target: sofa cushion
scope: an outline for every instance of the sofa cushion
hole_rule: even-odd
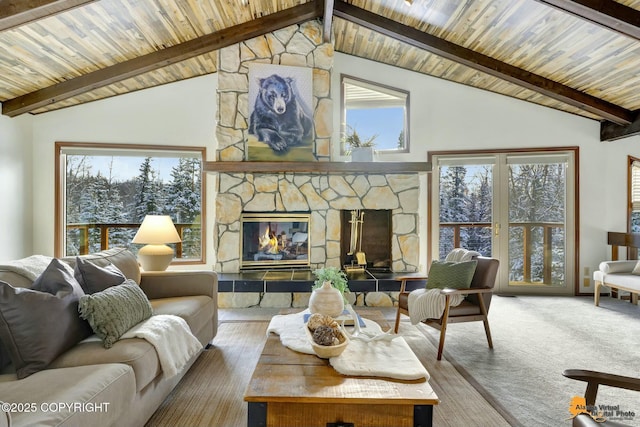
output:
[[[111,363],[121,363],[130,366],[134,371],[136,391],[140,391],[162,372],[156,350],[147,340],[135,338],[118,340],[110,349],[105,349],[100,338],[94,335],[82,341],[64,353],[50,364],[49,368],[60,368],[89,365],[99,365]]]
[[[619,286],[624,288],[635,291],[640,292],[640,278],[636,275],[631,274],[627,273],[628,274],[607,274],[604,276],[603,283],[605,286],[608,285]]]
[[[136,283],[129,279],[124,284],[108,288],[101,292],[82,296],[79,303],[80,316],[88,321],[96,335],[102,339],[105,348],[109,348],[129,329],[152,315],[152,308],[145,294]]]
[[[0,395],[3,401],[13,403],[35,403],[35,411],[25,411],[11,412],[12,426],[116,426],[122,415],[137,410],[132,406],[136,399],[134,377],[130,367],[122,364],[104,364],[61,369],[49,369],[38,372],[23,380],[0,382]],[[71,407],[65,406],[64,403],[76,405]]]
[[[192,333],[200,339],[204,346],[208,343],[203,342],[199,334],[203,327],[211,322],[212,313],[215,309],[213,299],[207,296],[189,296],[183,297],[163,298],[150,300],[155,315],[164,314],[169,314],[178,316],[184,319],[190,327]]]
[[[432,263],[428,273],[428,278],[426,287],[429,289],[436,288],[445,288],[464,289],[470,287],[477,264],[476,260],[460,262],[445,262],[434,260]]]
[[[634,268],[637,264],[637,261],[631,260],[621,260],[619,261],[604,261],[599,264],[599,270],[605,274],[622,273],[631,273]]]
[[[74,270],[74,276],[81,286],[85,294],[91,294],[102,291],[109,287],[122,284],[126,279],[123,273],[113,264],[109,263],[103,267],[95,264],[87,260],[80,257],[76,257],[76,262]]]
[[[32,289],[17,288],[0,281],[0,337],[10,356],[19,378],[24,378],[47,367],[56,357],[83,339],[90,335],[91,331],[87,323],[78,316],[78,300],[84,294],[68,266],[54,258],[45,271],[34,283]]]

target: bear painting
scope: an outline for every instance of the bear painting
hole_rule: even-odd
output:
[[[313,134],[313,122],[307,103],[300,95],[296,87],[296,81],[293,77],[280,73],[271,73],[263,77],[255,77],[253,81],[255,85],[255,98],[250,116],[248,133],[256,138],[262,145],[266,144],[274,154],[281,156],[286,154],[294,147],[298,147],[302,145],[309,145]]]
[[[261,141],[267,144],[276,152],[285,152],[291,147],[299,144],[312,133],[312,121],[298,99],[292,85],[294,80],[289,77],[282,77],[274,73],[267,77],[259,79],[258,92],[250,119],[249,132],[254,135]]]

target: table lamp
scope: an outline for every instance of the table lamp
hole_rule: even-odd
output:
[[[131,243],[140,244],[147,244],[138,251],[138,259],[142,267],[146,271],[165,271],[174,257],[174,250],[165,244],[182,242],[170,217],[166,215],[146,215],[138,231],[134,237]]]

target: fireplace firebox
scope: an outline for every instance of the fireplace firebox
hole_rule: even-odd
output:
[[[241,215],[241,228],[240,232],[241,240],[240,250],[241,254],[241,263],[240,267],[242,270],[255,269],[287,268],[310,268],[310,249],[309,234],[310,213],[260,213],[248,212]]]
[[[342,263],[346,268],[360,267],[372,271],[390,271],[392,262],[392,210],[373,210],[367,209],[365,210],[342,210],[341,215],[341,241]]]

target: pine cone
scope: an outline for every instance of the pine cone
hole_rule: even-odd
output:
[[[329,346],[339,344],[339,341],[336,335],[336,331],[332,328],[326,325],[322,325],[317,327],[313,333],[313,341],[319,345]]]
[[[313,313],[309,318],[307,322],[307,327],[313,332],[320,326],[327,326],[336,330],[338,329],[338,324],[332,317],[318,313]]]

